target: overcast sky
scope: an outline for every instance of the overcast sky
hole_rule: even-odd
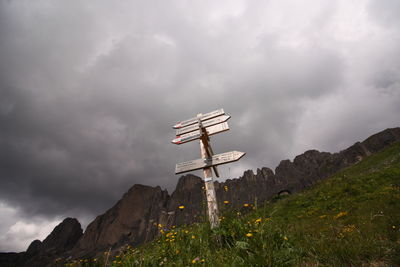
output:
[[[199,158],[198,142],[178,146],[171,144],[175,131],[170,127],[178,121],[220,108],[233,117],[229,120],[230,130],[211,139],[216,154],[237,149],[248,153],[241,161],[220,168],[223,179],[237,177],[247,170],[265,166],[274,169],[281,159],[289,159],[309,149],[336,152],[383,129],[400,125],[400,0],[350,1],[254,1],[155,0],[139,1],[27,1],[0,1],[0,251],[23,251],[36,238],[43,239],[64,217],[77,217],[84,226],[113,205],[133,184],[159,185],[171,193],[179,177],[173,174],[176,162]]]

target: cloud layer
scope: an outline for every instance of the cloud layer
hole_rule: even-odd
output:
[[[245,170],[264,166],[275,167],[280,161],[313,148],[328,151],[337,151],[384,128],[399,126],[400,99],[400,8],[398,1],[303,1],[176,1],[135,1],[123,2],[91,1],[3,1],[0,5],[0,136],[0,216],[13,213],[7,223],[0,223],[0,236],[7,236],[7,240],[1,239],[0,250],[25,250],[30,238],[43,236],[33,230],[42,225],[52,226],[66,216],[78,217],[86,225],[93,217],[109,208],[133,184],[159,185],[172,191],[178,178],[173,174],[175,163],[197,158],[199,154],[197,142],[174,147],[170,142],[175,136],[171,126],[178,121],[223,107],[232,118],[229,122],[232,131],[213,137],[212,142],[217,153],[235,150],[247,152],[247,156],[237,163],[220,168],[224,178],[237,177]]]

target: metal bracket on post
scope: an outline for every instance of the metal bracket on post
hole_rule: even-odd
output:
[[[206,182],[214,180],[211,178],[213,177],[205,177],[204,180]]]
[[[200,129],[201,135],[200,139],[202,140],[208,157],[209,158],[211,159],[214,154],[210,144],[210,139],[208,135],[207,131],[203,125],[200,119],[198,119],[198,124]],[[217,167],[218,166],[212,166],[213,169],[216,176],[216,177],[220,177],[219,174]]]

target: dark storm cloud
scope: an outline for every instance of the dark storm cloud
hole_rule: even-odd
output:
[[[0,230],[10,240],[14,237],[21,241],[13,243],[19,249],[36,231],[25,230],[54,222],[65,216],[79,217],[86,224],[95,216],[113,205],[129,187],[136,183],[159,185],[172,191],[178,178],[173,174],[175,163],[198,158],[198,143],[176,146],[169,144],[175,133],[171,127],[175,122],[222,107],[232,118],[229,122],[232,131],[211,138],[216,153],[234,150],[247,151],[247,156],[237,163],[221,168],[222,177],[238,177],[245,170],[264,166],[275,167],[280,161],[312,148],[337,151],[383,128],[397,126],[399,111],[399,28],[392,26],[399,22],[390,10],[398,7],[395,3],[382,5],[376,2],[348,4],[344,1],[335,4],[320,1],[307,5],[283,1],[274,2],[252,1],[205,2],[153,1],[142,3],[125,3],[53,1],[9,1],[0,3],[0,124],[0,202],[7,206],[0,212],[12,215],[16,223],[0,223]],[[25,222],[36,217],[34,227]],[[350,11],[355,8],[366,11],[355,14]]]

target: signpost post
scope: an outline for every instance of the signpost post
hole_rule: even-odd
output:
[[[212,171],[210,167],[210,166],[203,168],[203,176],[204,178],[206,195],[208,212],[209,219],[211,226],[211,228],[215,228],[219,226],[219,214],[218,207],[214,185]],[[208,159],[206,150],[208,145],[204,143],[203,139],[203,137],[200,141],[200,151],[201,157],[204,161]],[[204,129],[205,128],[201,129],[203,133],[201,134],[204,134]],[[198,114],[197,117],[201,117],[201,114]]]
[[[217,202],[213,179],[212,168],[217,177],[219,177],[217,166],[218,165],[229,163],[238,160],[246,154],[244,152],[234,151],[224,153],[215,155],[214,154],[210,144],[210,140],[209,136],[215,134],[227,131],[229,127],[226,121],[231,117],[225,114],[224,109],[220,109],[204,114],[199,114],[194,118],[179,122],[172,127],[176,129],[176,138],[172,140],[172,143],[177,144],[181,144],[199,139],[200,139],[200,152],[201,158],[176,164],[175,174],[178,174],[195,170],[203,169],[209,220],[212,228],[219,227],[219,215]]]

